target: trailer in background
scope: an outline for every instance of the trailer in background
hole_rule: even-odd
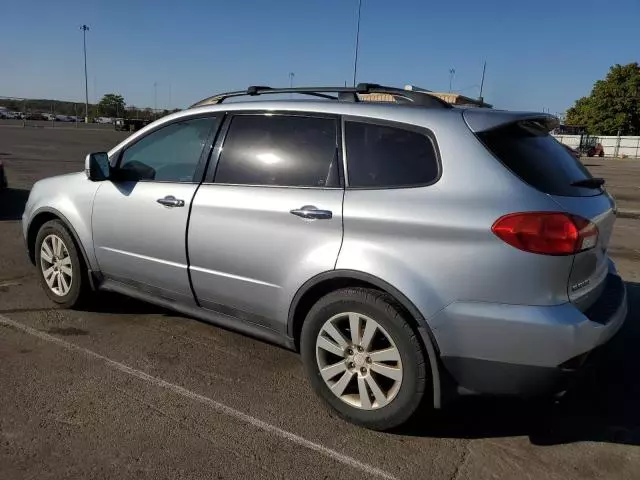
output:
[[[139,130],[149,124],[150,120],[135,118],[117,118],[114,122],[114,126],[116,131],[127,131],[134,132]]]

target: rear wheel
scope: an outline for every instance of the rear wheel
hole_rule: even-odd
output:
[[[35,253],[36,266],[38,267],[39,279],[48,297],[56,303],[66,308],[71,308],[79,304],[87,288],[88,282],[86,268],[72,237],[63,223],[58,220],[53,220],[44,224],[40,229],[36,238]]]
[[[313,388],[340,416],[354,423],[376,430],[387,430],[400,425],[412,416],[421,404],[427,384],[427,371],[423,349],[405,314],[392,297],[382,292],[361,288],[352,288],[335,291],[320,299],[311,309],[303,326],[301,341],[301,350],[304,366]]]

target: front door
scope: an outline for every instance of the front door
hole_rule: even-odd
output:
[[[188,235],[191,277],[196,296],[202,307],[284,332],[289,305],[295,292],[304,282],[318,274],[334,269],[342,239],[342,204],[344,192],[341,179],[338,120],[334,117],[269,114],[239,114],[231,116],[222,130],[215,178],[211,175],[198,191],[194,199]],[[215,166],[212,158],[211,172]]]
[[[212,117],[199,117],[172,122],[142,137],[124,148],[119,157],[113,178],[104,182],[98,190],[94,201],[92,226],[95,252],[102,274],[108,279],[128,284],[166,298],[189,301],[193,298],[189,285],[185,237],[190,206],[202,176],[216,119]]]

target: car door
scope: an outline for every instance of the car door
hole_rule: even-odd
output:
[[[342,204],[344,191],[342,185],[339,123],[336,117],[287,114],[231,114],[223,127],[210,167],[212,173],[198,190],[193,203],[188,236],[191,276],[196,297],[203,308],[234,316],[281,332],[285,331],[288,308],[294,294],[303,283],[318,274],[334,269],[342,239]]]
[[[164,298],[192,302],[193,298],[189,284],[185,238],[190,205],[202,177],[206,160],[210,151],[211,139],[217,122],[214,116],[178,119],[138,139],[118,153],[117,164],[109,180],[103,182],[95,195],[92,218],[94,248],[101,272],[107,280],[128,284]]]

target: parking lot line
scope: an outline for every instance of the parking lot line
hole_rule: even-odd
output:
[[[359,461],[354,458],[309,440],[286,430],[280,428],[207,397],[194,392],[185,388],[131,367],[111,359],[98,353],[35,329],[0,314],[0,324],[15,328],[40,339],[57,345],[67,350],[78,352],[101,361],[107,366],[114,369],[147,382],[153,385],[169,390],[182,396],[209,406],[219,412],[249,424],[260,430],[270,433],[298,445],[326,456],[336,461],[375,477],[391,480],[396,480],[396,477],[385,471]]]

